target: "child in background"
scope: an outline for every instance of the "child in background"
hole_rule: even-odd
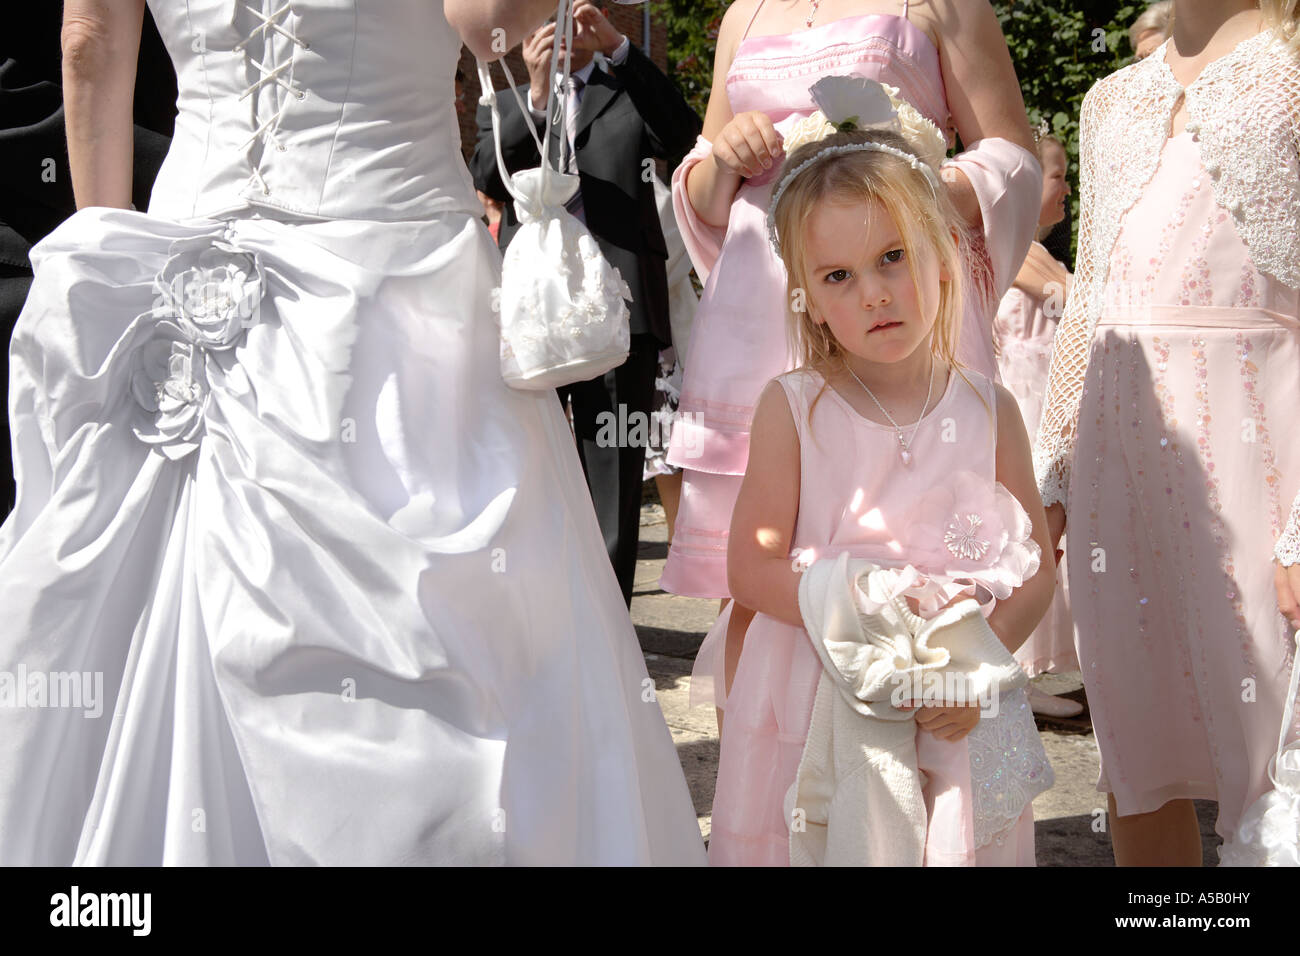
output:
[[[1038,430],[1057,322],[1061,314],[1072,277],[1064,264],[1053,258],[1042,243],[1051,229],[1065,217],[1065,199],[1070,195],[1066,150],[1059,140],[1052,136],[1036,132],[1039,158],[1044,174],[1038,234],[1012,285],[1001,301],[993,324],[1001,382],[1015,397],[1031,440]],[[1061,558],[1055,598],[1045,618],[1015,655],[1031,678],[1041,673],[1079,670],[1068,600],[1067,570]],[[1077,716],[1084,708],[1076,701],[1049,695],[1031,687],[1028,696],[1033,712],[1059,718]]]

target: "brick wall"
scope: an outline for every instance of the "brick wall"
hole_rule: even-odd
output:
[[[462,151],[467,159],[473,150],[477,129],[475,117],[480,89],[475,61],[468,49],[463,48],[459,67],[465,75],[463,108],[460,117]],[[645,47],[644,20],[645,4],[633,5],[608,4],[605,9],[612,24],[644,51]],[[663,70],[667,72],[666,41],[666,28],[655,20],[652,13],[649,38],[651,59]],[[516,83],[527,83],[528,74],[517,46],[506,56],[506,62]],[[492,66],[493,81],[498,90],[506,87],[505,75],[499,65]]]

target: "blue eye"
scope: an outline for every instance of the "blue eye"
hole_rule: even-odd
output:
[[[837,269],[827,274],[824,281],[834,284],[838,284],[848,277],[850,273],[844,269]]]
[[[886,263],[896,263],[902,261],[904,254],[904,250],[900,248],[886,252],[882,257],[882,261]]]

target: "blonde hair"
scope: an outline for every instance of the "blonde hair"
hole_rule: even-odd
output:
[[[1275,30],[1286,42],[1292,52],[1300,51],[1300,2],[1296,0],[1259,0],[1259,5],[1266,26]]]
[[[1068,152],[1063,142],[1053,134],[1048,133],[1043,135],[1036,140],[1036,154],[1041,163],[1043,157],[1044,145],[1051,144],[1062,150],[1066,155],[1068,161]]]
[[[936,188],[928,174],[902,157],[882,150],[830,151],[785,186],[773,214],[782,259],[787,273],[787,330],[796,365],[819,371],[825,380],[828,371],[844,364],[844,352],[827,325],[813,321],[808,301],[811,278],[808,274],[805,232],[816,207],[826,203],[878,202],[898,228],[920,302],[930,298],[920,287],[916,267],[919,249],[930,247],[951,279],[940,281],[938,311],[931,335],[931,350],[935,358],[949,364],[969,384],[956,357],[964,300],[974,295],[992,306],[991,272],[986,258],[973,253],[973,239],[944,188]],[[800,147],[787,157],[777,181],[782,184],[791,171],[828,150],[853,144],[876,143],[916,155],[902,135],[884,130],[855,130],[835,134]],[[809,417],[826,386],[826,382],[809,408]],[[804,300],[796,312],[796,299]]]
[[[1154,31],[1160,33],[1166,40],[1170,35],[1173,11],[1173,0],[1160,0],[1149,5],[1133,22],[1129,29],[1129,38],[1132,49],[1136,52],[1140,40],[1143,34]]]

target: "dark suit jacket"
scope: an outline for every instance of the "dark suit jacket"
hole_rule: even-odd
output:
[[[15,267],[29,272],[28,250],[75,211],[67,153],[61,83],[60,31],[62,19],[61,3],[30,3],[18,18],[7,17],[6,31],[0,33],[0,267]],[[149,13],[145,14],[140,48],[135,97],[135,164],[133,170],[133,201],[140,210],[146,209],[152,185],[170,143],[175,112],[176,82],[171,63]]]
[[[671,343],[665,265],[667,253],[651,180],[643,176],[645,159],[676,160],[691,149],[702,127],[699,119],[673,84],[633,43],[625,61],[608,73],[594,67],[584,90],[577,122],[575,148],[587,226],[610,264],[617,267],[633,292],[630,323],[632,334],[651,333],[665,346]],[[478,107],[478,138],[470,166],[477,188],[505,204],[498,243],[504,249],[520,226],[497,169],[490,109]],[[540,166],[539,153],[525,123],[532,123],[541,137],[544,122],[521,112],[513,95],[507,89],[498,94],[504,160],[509,172]],[[557,166],[559,138],[553,134],[551,163]],[[527,104],[528,85],[518,88]]]

